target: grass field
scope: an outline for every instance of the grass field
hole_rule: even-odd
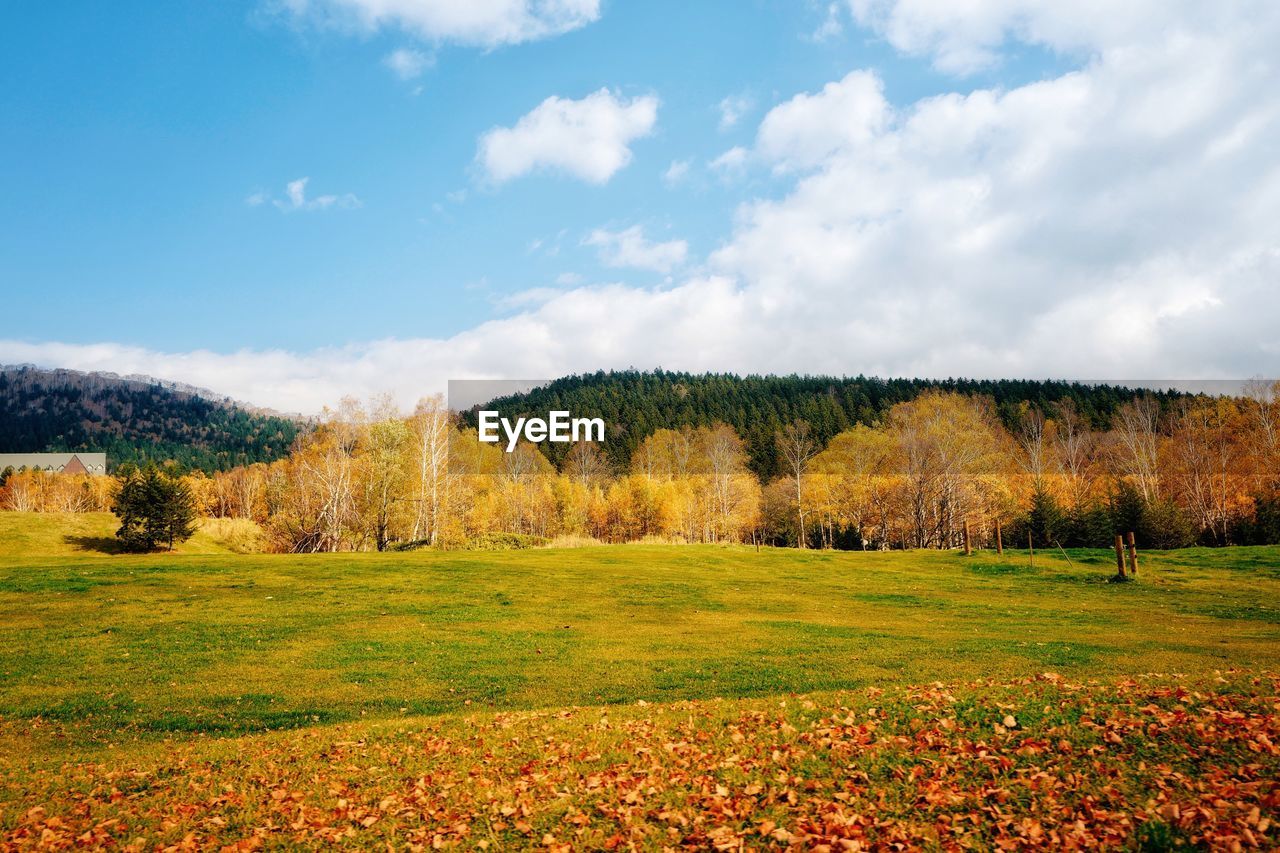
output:
[[[120,521],[111,513],[34,513],[0,512],[0,565],[16,563],[35,557],[71,557],[113,555],[122,553],[114,534]],[[196,533],[191,539],[176,546],[174,554],[223,554],[242,553],[257,549],[261,532],[252,521],[224,519],[201,519]]]
[[[1280,647],[1280,548],[1196,550],[1144,555],[1138,583],[1110,585],[1111,553],[1027,554],[826,553],[691,546],[626,546],[510,552],[288,556],[232,554],[210,535],[176,555],[110,556],[82,548],[92,531],[69,531],[56,520],[0,516],[0,724],[3,830],[16,847],[68,839],[158,842],[316,844],[339,838],[382,847],[389,839],[573,847],[822,843],[887,843],[895,832],[929,845],[970,837],[982,846],[1008,839],[1117,839],[1161,845],[1214,839],[1265,844],[1280,804],[1275,666]],[[954,821],[985,800],[984,786],[1003,790],[1010,823]],[[1097,803],[1059,792],[1053,808],[1041,795],[1073,775],[1098,779]],[[866,816],[870,807],[895,826],[829,824],[831,809]],[[1224,773],[1212,820],[1195,810],[1212,775]],[[1103,753],[1123,753],[1127,780],[1114,779]],[[928,778],[954,793],[918,800]],[[685,779],[658,787],[632,782],[641,766],[646,778]],[[1190,780],[1189,801],[1175,813],[1180,780]],[[771,767],[778,751],[805,755]],[[1047,771],[1044,791],[1027,780]]]

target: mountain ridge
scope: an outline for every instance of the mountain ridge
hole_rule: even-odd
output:
[[[212,472],[283,457],[307,422],[302,419],[273,413],[194,386],[142,376],[19,365],[0,365],[0,448],[10,452],[51,452],[106,451],[111,469],[125,462],[174,462],[181,467]]]

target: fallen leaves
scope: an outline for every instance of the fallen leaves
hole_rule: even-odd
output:
[[[1280,808],[1280,680],[1261,674],[1192,685],[1173,678],[1130,679],[1113,685],[1079,684],[1049,672],[1024,681],[917,687],[768,700],[689,702],[594,711],[573,709],[325,728],[196,744],[171,744],[162,756],[36,768],[3,763],[3,849],[60,849],[115,846],[137,850],[254,850],[265,847],[576,850],[803,848],[814,850],[950,848],[1109,848],[1149,841],[1156,846],[1180,843],[1225,849],[1262,849],[1280,845],[1275,826]]]

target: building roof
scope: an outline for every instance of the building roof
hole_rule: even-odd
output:
[[[107,458],[105,453],[78,452],[76,453],[48,453],[0,454],[0,472],[11,466],[15,471],[24,468],[28,470],[37,469],[52,472],[83,473],[102,475],[106,474]]]

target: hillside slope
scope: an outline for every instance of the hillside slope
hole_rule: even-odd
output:
[[[0,452],[106,451],[111,468],[125,462],[172,460],[184,466],[211,472],[251,463],[272,461],[285,455],[299,431],[299,423],[291,418],[257,412],[228,399],[218,399],[194,389],[151,380],[65,370],[46,370],[27,366],[0,368]]]
[[[874,424],[896,403],[907,401],[932,388],[992,398],[1005,425],[1013,427],[1023,402],[1045,409],[1061,399],[1073,399],[1082,415],[1097,428],[1106,428],[1116,408],[1133,397],[1136,391],[1118,386],[1090,385],[1062,381],[881,379],[872,377],[776,376],[738,376],[730,374],[692,374],[661,371],[615,371],[564,377],[531,391],[495,399],[484,406],[507,415],[543,415],[552,410],[568,410],[575,416],[604,418],[608,439],[602,447],[616,466],[624,466],[642,440],[656,430],[727,423],[744,438],[755,473],[769,478],[779,473],[774,437],[784,424],[800,418],[809,423],[820,446],[856,423]],[[541,449],[557,464],[568,449],[568,445],[544,444]],[[1165,403],[1182,395],[1167,392],[1156,395]],[[474,427],[475,411],[464,416]]]
[[[0,511],[0,562],[10,562],[36,558],[61,558],[114,555],[123,553],[119,542],[114,537],[120,521],[111,513],[33,513]],[[193,538],[176,545],[174,553],[180,555],[222,555],[253,552],[261,545],[262,530],[253,522],[246,519],[201,519]],[[167,558],[168,554],[159,554],[154,556],[159,559]]]

